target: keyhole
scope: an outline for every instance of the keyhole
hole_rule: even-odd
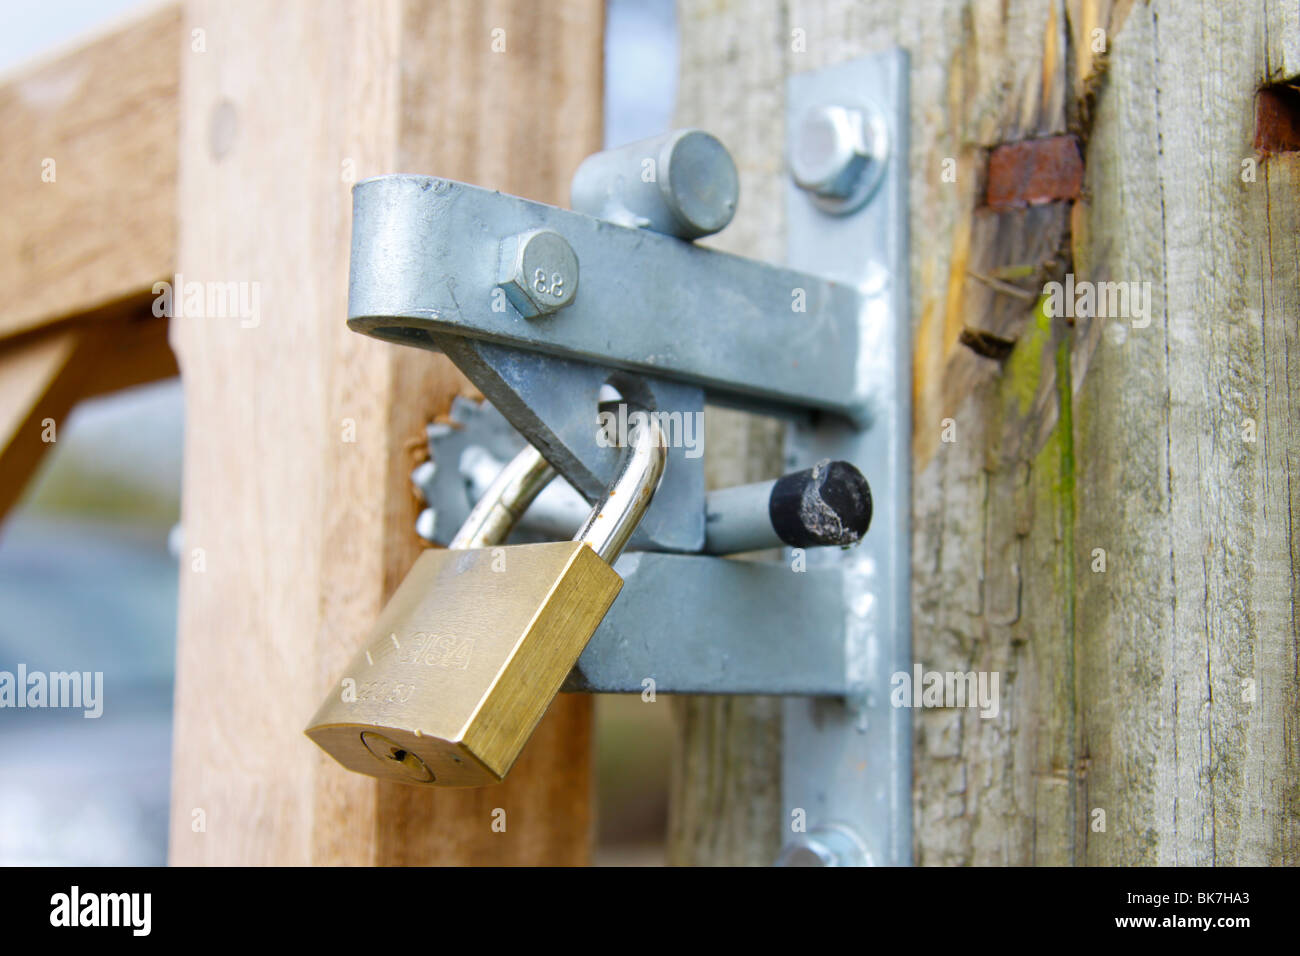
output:
[[[436,778],[421,758],[383,735],[372,732],[362,732],[361,737],[362,743],[373,756],[386,762],[390,761],[397,764],[401,774],[416,782],[433,783]]]

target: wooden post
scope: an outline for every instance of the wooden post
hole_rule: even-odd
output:
[[[1256,152],[1256,89],[1300,74],[1300,29],[1291,3],[1230,0],[1134,3],[1130,0],[920,0],[907,4],[863,4],[850,0],[750,0],[730,5],[681,0],[682,117],[719,132],[746,176],[738,217],[722,238],[736,252],[779,257],[783,77],[898,44],[912,51],[911,280],[915,335],[914,656],[927,670],[999,672],[1002,709],[992,720],[951,708],[914,713],[915,858],[920,864],[1293,864],[1300,860],[1300,769],[1296,610],[1299,497],[1288,480],[1300,454],[1290,423],[1300,410],[1296,323],[1300,311],[1297,192],[1300,154]],[[685,704],[671,853],[677,861],[765,862],[788,817],[772,800],[772,716],[763,703]],[[1119,318],[1049,316],[1045,288],[1070,273],[1076,281],[1137,283],[1135,307]],[[989,163],[999,145],[1032,141],[1029,151],[1061,148],[1053,137],[1074,137],[1082,178],[1016,179],[1015,152]],[[772,461],[767,442],[736,454],[752,468]]]
[[[738,7],[680,3],[678,31],[682,65],[675,124],[703,128],[720,137],[736,160],[741,182],[739,214],[728,228],[704,244],[778,263],[784,255],[782,180],[784,158],[782,110],[784,71],[780,56],[782,19],[778,4],[749,4]],[[778,855],[781,837],[781,702],[779,698],[706,696],[673,699],[676,738],[670,799],[667,861],[677,865],[767,865]],[[709,488],[733,486],[775,477],[781,469],[783,429],[775,421],[711,406],[706,412],[706,478]]]
[[[913,51],[910,174],[915,363],[914,656],[928,670],[997,672],[1002,685],[997,717],[941,708],[915,713],[915,850],[918,863],[1295,864],[1300,858],[1300,682],[1297,678],[1297,439],[1300,236],[1300,26],[1283,0],[920,0],[903,6],[835,0],[681,0],[682,122],[715,130],[737,155],[744,197],[737,220],[715,244],[759,258],[782,258],[783,78],[896,44]],[[453,794],[384,786],[337,769],[299,730],[418,551],[407,475],[423,447],[423,425],[467,385],[441,358],[355,336],[344,329],[351,182],[374,173],[423,170],[562,204],[572,168],[600,143],[601,2],[399,0],[369,5],[197,1],[170,9],[0,86],[0,158],[8,215],[0,232],[0,270],[11,293],[0,309],[0,512],[39,459],[38,426],[84,396],[172,373],[152,284],[180,273],[170,332],[184,371],[188,415],[171,853],[181,863],[578,863],[588,860],[590,837],[590,699],[561,697],[505,787]],[[770,699],[706,698],[680,702],[669,855],[672,862],[768,863],[783,840],[779,703]],[[709,418],[709,479],[714,486],[768,477],[780,470],[778,427],[718,412]],[[1122,315],[1057,314],[1050,283],[1125,283]]]
[[[172,334],[185,382],[187,413],[171,856],[176,863],[582,863],[588,859],[590,839],[590,699],[560,697],[505,786],[477,791],[430,791],[378,783],[342,770],[304,738],[302,729],[419,550],[412,523],[418,508],[407,479],[423,444],[424,425],[467,385],[441,356],[379,343],[345,329],[352,181],[384,172],[430,172],[561,204],[576,163],[600,145],[603,22],[600,0],[570,0],[541,7],[519,0],[355,4],[203,2],[186,6],[182,79],[179,266],[185,282],[244,283],[260,314],[175,317]]]

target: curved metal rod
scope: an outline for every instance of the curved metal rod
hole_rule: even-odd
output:
[[[667,444],[655,415],[638,408],[634,415],[640,414],[621,459],[616,477],[573,540],[587,542],[608,564],[613,564],[631,537],[660,483],[667,458]]]
[[[495,545],[505,540],[510,531],[537,495],[557,475],[554,469],[530,443],[500,471],[449,544],[449,549],[465,549]]]
[[[655,416],[638,408],[633,414],[641,413],[623,453],[614,481],[598,502],[573,540],[587,542],[606,563],[612,564],[630,539],[661,481],[667,458],[667,442]],[[467,549],[494,545],[502,542],[536,497],[556,475],[556,471],[530,443],[500,471],[449,544],[449,549]]]

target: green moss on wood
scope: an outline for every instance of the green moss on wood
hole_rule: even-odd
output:
[[[1042,296],[1035,306],[1032,317],[1004,366],[1003,377],[1003,386],[1016,400],[1020,416],[1026,415],[1031,407],[1040,387],[1043,371],[1043,351],[1051,336],[1051,320],[1046,311],[1047,296]]]

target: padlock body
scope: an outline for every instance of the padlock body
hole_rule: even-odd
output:
[[[620,576],[583,542],[562,542],[480,549],[427,551],[418,559],[385,608],[370,635],[305,732],[347,769],[409,784],[470,787],[498,783],[508,771],[623,585]]]

